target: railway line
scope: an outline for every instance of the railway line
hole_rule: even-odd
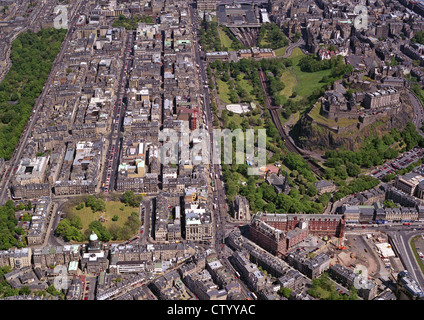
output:
[[[312,160],[309,156],[304,154],[293,142],[289,136],[286,133],[283,128],[278,115],[276,106],[272,106],[272,102],[267,89],[266,84],[266,80],[264,72],[260,69],[259,74],[262,87],[266,95],[266,105],[271,115],[273,121],[276,127],[284,141],[284,144],[288,151],[298,154],[304,158],[307,163],[308,163],[312,170],[317,176],[322,177],[324,174],[323,169]]]

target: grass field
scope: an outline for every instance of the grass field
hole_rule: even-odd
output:
[[[222,29],[223,28],[218,27],[218,31],[221,43],[222,46],[228,49],[230,49],[232,44],[232,41],[228,36]]]
[[[292,95],[293,91],[297,84],[296,79],[296,77],[292,71],[289,70],[285,70],[287,71],[284,71],[280,79],[284,83],[285,87],[284,88],[280,93],[287,98],[288,98]]]
[[[292,59],[296,58],[300,58],[299,59],[305,55],[299,47],[295,47],[292,51],[290,57],[288,57]]]
[[[296,89],[297,96],[296,96],[295,100],[299,100],[306,97],[310,96],[314,90],[321,88],[324,84],[320,82],[323,77],[331,75],[331,70],[324,70],[316,72],[305,72],[301,71],[298,65],[301,58],[306,55],[297,47],[293,49],[290,59],[293,63],[293,72],[292,73],[288,70],[283,73],[282,80],[286,87],[281,93],[286,97],[290,97],[296,84],[296,80],[297,78],[298,85]],[[294,78],[293,73],[294,74],[296,78]]]
[[[240,128],[241,123],[244,118],[244,116],[242,115],[236,114],[234,114],[228,117],[228,123],[232,122],[237,126],[235,127]]]
[[[283,56],[285,53],[287,47],[280,47],[282,48],[275,49],[274,52],[277,57]]]
[[[229,98],[229,88],[227,83],[219,79],[216,79],[216,84],[219,91],[218,96],[220,100],[227,104],[230,104],[231,102]]]
[[[138,208],[129,207],[119,201],[106,201],[106,211],[93,213],[91,208],[85,207],[78,211],[74,206],[70,212],[71,214],[75,214],[80,217],[83,225],[83,229],[81,230],[86,230],[91,222],[99,220],[102,215],[105,222],[102,224],[108,229],[111,225],[116,225],[120,227],[127,221],[132,212],[138,212]],[[112,221],[112,218],[115,214],[119,217],[117,221]],[[123,210],[119,209],[123,208]]]
[[[250,81],[245,79],[244,80],[244,75],[241,74],[237,77],[236,82],[240,83],[243,88],[248,92],[249,96],[252,101],[255,101],[255,97],[251,95],[251,93],[253,89],[253,87]]]

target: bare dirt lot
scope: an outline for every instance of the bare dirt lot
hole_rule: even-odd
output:
[[[377,276],[380,271],[381,266],[378,260],[378,256],[373,252],[372,245],[361,236],[357,235],[347,235],[345,240],[343,244],[346,249],[340,250],[335,247],[336,246],[329,247],[333,254],[331,264],[340,264],[348,268],[354,269],[358,269],[362,266],[366,267],[369,276],[373,277]]]

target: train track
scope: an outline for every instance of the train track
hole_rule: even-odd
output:
[[[266,102],[267,108],[271,115],[273,121],[276,127],[284,141],[284,144],[288,151],[298,154],[304,158],[307,163],[308,163],[312,170],[317,176],[322,177],[324,174],[323,169],[312,160],[306,155],[293,143],[291,139],[286,133],[283,128],[278,115],[276,106],[272,106],[272,102],[267,90],[266,83],[266,78],[264,72],[260,69],[259,73],[261,84],[266,96]]]

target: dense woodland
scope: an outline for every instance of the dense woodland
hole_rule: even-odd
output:
[[[262,48],[267,48],[276,49],[287,46],[289,44],[289,40],[287,38],[284,34],[282,29],[281,29],[275,24],[271,23],[267,23],[261,25],[259,32],[257,42],[258,40],[258,46]]]
[[[43,29],[37,33],[30,31],[19,35],[12,44],[11,54],[12,66],[5,78],[0,84],[0,157],[4,158],[8,161],[13,153],[20,138],[22,132],[32,111],[35,101],[40,94],[47,79],[54,60],[60,49],[61,45],[66,33],[66,29],[59,29],[50,28]]]
[[[15,212],[21,209],[24,209],[24,207],[15,207],[12,200],[8,200],[3,206],[0,206],[0,250],[6,250],[12,247],[18,247],[18,248],[26,246],[25,237],[22,237],[22,241],[18,240],[19,235],[23,235],[24,232],[22,228],[17,226],[18,224],[18,220],[15,216]]]

